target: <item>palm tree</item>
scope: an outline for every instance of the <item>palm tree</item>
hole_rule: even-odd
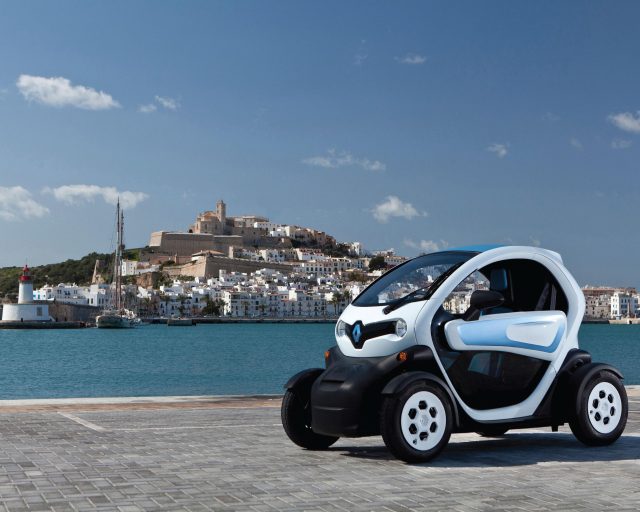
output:
[[[341,295],[340,292],[336,291],[332,293],[332,297],[329,302],[333,306],[334,312],[334,316],[337,316],[338,303],[339,304],[341,299]]]
[[[151,299],[148,297],[144,297],[141,301],[141,305],[140,310],[141,314],[142,312],[145,314],[141,315],[146,317],[149,316],[150,311],[151,307]]]
[[[342,312],[350,302],[351,298],[351,294],[349,290],[344,290],[342,294],[341,295],[341,304]]]

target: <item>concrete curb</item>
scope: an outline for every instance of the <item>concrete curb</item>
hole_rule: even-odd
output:
[[[229,404],[238,405],[242,404],[260,406],[257,404],[271,403],[282,399],[282,394],[257,394],[255,395],[213,395],[191,396],[162,396],[140,397],[93,397],[71,398],[35,399],[22,399],[0,400],[0,412],[6,408],[48,408],[94,406],[161,406],[187,407],[192,406],[224,406]],[[640,397],[640,385],[631,385],[626,387],[629,397]]]
[[[0,400],[0,407],[45,406],[86,405],[111,405],[134,404],[165,404],[188,403],[208,403],[238,401],[260,401],[272,399],[280,399],[282,395],[257,394],[259,395],[236,395],[170,396],[132,397],[93,397],[71,398],[35,399],[18,399]]]

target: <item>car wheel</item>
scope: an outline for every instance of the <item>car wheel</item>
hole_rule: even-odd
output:
[[[287,390],[282,400],[281,413],[282,424],[287,435],[295,444],[301,447],[312,450],[321,450],[326,449],[337,441],[339,437],[327,436],[313,432],[310,425],[309,397],[295,390]]]
[[[448,443],[453,427],[452,407],[448,394],[439,386],[426,381],[411,385],[398,394],[385,398],[382,405],[381,418],[381,431],[384,442],[391,453],[398,458],[406,462],[426,462],[437,456]]]
[[[510,429],[496,426],[495,427],[489,426],[485,426],[482,430],[475,432],[479,435],[483,437],[499,437],[504,435]]]
[[[576,399],[577,409],[569,423],[571,429],[576,438],[586,445],[595,446],[601,446],[613,443],[620,437],[626,425],[628,412],[628,401],[626,391],[619,378],[611,372],[603,371],[585,386],[581,396]]]

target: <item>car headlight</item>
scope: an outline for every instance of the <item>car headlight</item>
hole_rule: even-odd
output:
[[[339,320],[336,326],[336,334],[339,338],[346,335],[346,324],[343,320]]]
[[[402,338],[407,332],[407,325],[405,321],[401,319],[396,321],[395,326],[395,333],[398,337]]]

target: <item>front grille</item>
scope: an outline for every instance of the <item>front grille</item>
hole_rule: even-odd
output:
[[[395,333],[395,322],[391,321],[381,322],[365,325],[358,321],[351,325],[346,323],[346,333],[355,348],[362,348],[363,345],[367,340],[385,335]],[[360,337],[354,336],[354,331],[357,332],[357,326],[360,330]]]

